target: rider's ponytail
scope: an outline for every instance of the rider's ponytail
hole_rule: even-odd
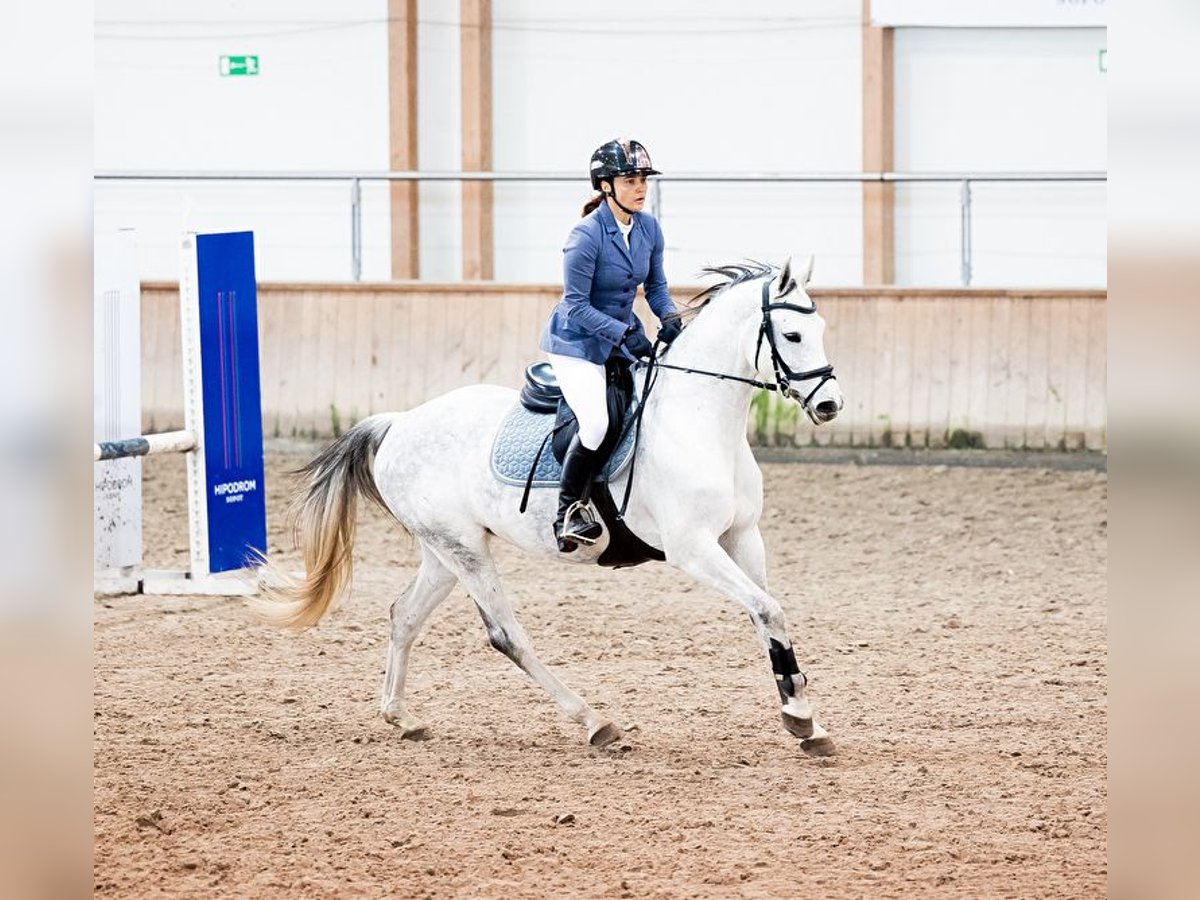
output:
[[[585,217],[598,208],[605,198],[605,194],[598,193],[585,203],[582,209],[581,217]]]

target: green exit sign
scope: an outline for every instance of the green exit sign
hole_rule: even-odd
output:
[[[259,57],[255,55],[229,55],[220,57],[220,76],[257,76],[259,72]]]

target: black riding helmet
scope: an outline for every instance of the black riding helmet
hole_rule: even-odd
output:
[[[630,139],[614,139],[604,144],[593,152],[590,163],[590,176],[593,189],[599,191],[601,181],[624,175],[657,175],[662,173],[653,168],[647,149],[640,142]]]

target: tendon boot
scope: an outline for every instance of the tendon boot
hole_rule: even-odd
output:
[[[586,448],[575,434],[563,459],[557,517],[554,524],[554,533],[557,540],[559,551],[565,553],[574,551],[579,544],[594,545],[604,531],[601,524],[595,520],[588,503],[598,455],[596,451]]]

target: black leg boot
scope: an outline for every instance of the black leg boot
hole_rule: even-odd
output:
[[[557,516],[554,526],[554,532],[560,552],[572,552],[580,544],[593,545],[603,533],[603,528],[593,517],[586,504],[590,494],[591,483],[595,475],[596,451],[585,448],[576,434],[572,439],[563,462]]]

